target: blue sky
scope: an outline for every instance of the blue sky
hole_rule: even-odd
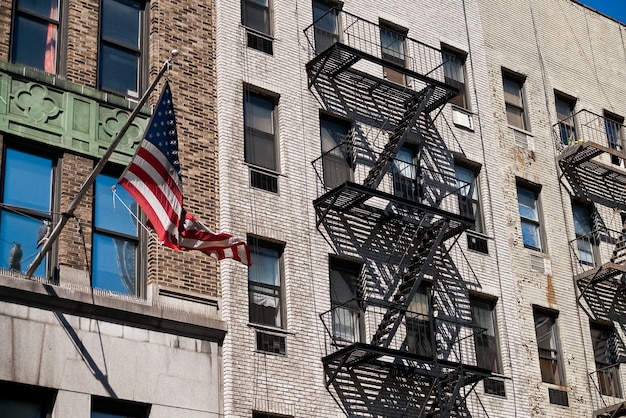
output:
[[[624,23],[626,23],[626,0],[579,0],[580,2],[585,4],[591,7]]]

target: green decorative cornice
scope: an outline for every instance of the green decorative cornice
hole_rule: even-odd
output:
[[[103,155],[123,125],[128,119],[135,104],[123,98],[63,80],[57,77],[0,60],[0,133],[18,138],[23,138],[62,148],[84,155],[99,158]],[[145,107],[132,124],[112,156],[111,161],[126,165],[130,161],[140,141],[149,118],[149,108]]]

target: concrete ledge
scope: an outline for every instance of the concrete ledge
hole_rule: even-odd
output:
[[[121,299],[68,289],[27,279],[0,275],[0,301],[4,301],[84,317],[102,320],[138,328],[145,329],[194,338],[222,342],[227,331],[226,322],[216,319],[202,316],[143,304]]]

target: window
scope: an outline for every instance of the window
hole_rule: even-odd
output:
[[[419,198],[419,194],[417,180],[417,157],[416,152],[413,148],[407,147],[402,147],[398,152],[394,161],[393,162],[392,170],[394,189],[394,195],[405,199],[416,200]]]
[[[555,92],[555,103],[557,115],[560,136],[561,140],[564,145],[571,145],[575,143],[577,139],[577,135],[575,125],[574,109],[576,101],[573,99]]]
[[[273,48],[271,28],[270,0],[242,0],[242,24],[248,28],[247,35],[247,46],[264,52],[269,54],[273,54]]]
[[[595,265],[596,244],[592,228],[592,208],[590,205],[575,201],[572,204],[574,224],[577,243],[579,262],[585,265]]]
[[[608,145],[610,149],[614,150],[622,154],[624,153],[624,135],[623,128],[624,118],[622,117],[605,111],[604,116],[604,123]],[[611,155],[612,164],[623,166],[624,168],[623,159],[615,155]]]
[[[147,29],[148,22],[144,2],[133,0],[101,0],[98,76],[98,88],[125,96],[138,97],[142,88],[141,81],[146,78],[143,62],[146,49]]]
[[[448,48],[442,47],[442,54],[444,74],[445,83],[459,89],[459,93],[448,102],[465,109],[469,109],[469,101],[467,95],[465,63],[465,56]]]
[[[523,90],[524,79],[522,77],[503,71],[503,84],[505,104],[508,125],[525,130],[529,130],[527,121],[525,100]]]
[[[524,247],[539,251],[543,251],[543,241],[540,220],[540,215],[538,193],[537,189],[517,184],[518,208],[521,220],[521,227]]]
[[[90,418],[148,418],[150,411],[150,405],[141,403],[115,399],[96,397],[92,397],[91,413]]]
[[[274,192],[278,191],[277,177],[278,165],[275,113],[276,101],[246,90],[244,96],[244,117],[245,131],[244,135],[245,149],[245,161],[254,167],[253,172],[258,174],[251,176],[251,186]]]
[[[473,230],[480,233],[484,233],[484,226],[481,208],[479,198],[479,194],[477,178],[477,171],[459,164],[455,164],[455,170],[456,184],[459,201],[460,215],[475,219]]]
[[[252,418],[294,418],[291,416],[275,414],[272,414],[264,412],[257,411],[253,411]]]
[[[315,50],[317,54],[319,54],[335,43],[339,42],[338,19],[338,10],[339,6],[335,6],[325,2],[317,1],[313,1],[312,7],[313,7],[314,34],[315,38]]]
[[[351,151],[351,123],[347,121],[331,118],[327,116],[320,116],[320,133],[322,149],[322,160],[324,184],[327,188],[333,188],[352,180],[353,170]]]
[[[0,410],[3,418],[48,418],[52,417],[53,408],[56,398],[56,391],[51,389],[40,387],[27,385],[11,382],[0,382]]]
[[[544,382],[564,386],[565,380],[563,375],[561,354],[557,335],[556,314],[551,312],[538,309],[534,309],[534,320],[540,365],[542,380]]]
[[[138,207],[133,198],[121,187],[115,187],[118,178],[110,175],[100,174],[95,180],[92,261],[92,287],[127,295],[139,295],[143,292],[139,285],[138,262],[139,240],[137,220],[138,212]]]
[[[38,69],[51,74],[56,74],[58,70],[58,63],[60,32],[60,12],[61,0],[17,0],[15,3],[13,27],[13,35],[11,39],[11,61],[20,64]]]
[[[6,148],[4,157],[2,185],[2,208],[0,212],[0,265],[5,268],[21,272],[25,272],[28,266],[34,259],[45,240],[46,233],[51,227],[54,196],[53,189],[56,160],[51,158],[29,153],[13,148]],[[40,277],[47,277],[47,256],[33,274]]]
[[[331,257],[330,262],[330,284],[332,316],[332,332],[336,343],[346,343],[359,342],[361,339],[361,329],[362,313],[361,304],[358,299],[357,288],[358,280],[362,266],[358,263]]]
[[[621,340],[613,327],[594,323],[591,323],[591,335],[595,361],[597,382],[601,394],[606,396],[621,397],[621,387],[619,377],[619,366],[618,353],[619,349],[623,347]]]
[[[406,30],[401,31],[381,23],[380,28],[381,50],[381,56],[383,60],[401,67],[405,67],[406,62],[405,51],[405,44]],[[383,67],[383,70],[385,78],[396,83],[404,85],[406,81],[403,73],[388,67]]]
[[[249,322],[280,328],[284,328],[283,299],[282,286],[283,278],[282,253],[283,245],[262,240],[255,237],[248,237],[251,249],[251,259],[252,265],[248,269],[249,311]]]
[[[472,319],[472,323],[476,328],[474,337],[477,365],[482,368],[488,369],[494,373],[502,373],[502,368],[499,350],[499,346],[496,329],[496,323],[495,302],[491,300],[476,297],[472,297],[470,300]]]
[[[429,296],[430,289],[428,286],[422,285],[415,294],[409,305],[405,318],[406,322],[406,332],[407,348],[409,352],[428,357],[433,357],[433,341],[431,328],[431,324]]]

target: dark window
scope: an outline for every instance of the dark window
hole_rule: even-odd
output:
[[[249,322],[281,328],[284,328],[282,277],[283,275],[282,257],[283,245],[264,241],[255,237],[249,237],[252,265],[248,269],[249,311]]]
[[[577,245],[579,262],[586,265],[595,265],[595,255],[597,247],[592,228],[592,207],[589,205],[574,201],[572,204],[573,215]]]
[[[144,33],[147,29],[147,19],[144,1],[126,0],[101,0],[98,78],[98,85],[100,89],[116,93],[125,96],[138,97],[141,90],[144,71],[142,63],[145,54],[147,37]]]
[[[257,331],[256,334],[257,346],[257,350],[263,352],[282,355],[286,354],[286,341],[285,336],[278,335],[259,331]]]
[[[347,343],[358,342],[361,340],[361,334],[363,314],[357,292],[358,280],[362,266],[358,263],[331,257],[330,262],[330,284],[332,316],[332,331],[335,342],[343,342]]]
[[[455,51],[446,48],[442,48],[442,54],[443,64],[445,83],[459,89],[459,94],[449,100],[449,102],[465,109],[469,109],[469,103],[467,95],[465,64],[465,56]]]
[[[11,39],[11,61],[41,70],[51,74],[56,74],[58,69],[59,44],[60,38],[60,0],[16,0],[13,27],[13,35]]]
[[[591,335],[594,353],[597,382],[601,395],[617,397],[622,397],[619,376],[619,352],[623,345],[622,341],[612,326],[607,326],[591,323]]]
[[[457,192],[459,197],[460,215],[475,219],[473,230],[480,233],[484,232],[483,216],[479,198],[478,182],[476,170],[455,163],[455,172]]]
[[[495,302],[490,300],[473,297],[470,302],[472,317],[472,323],[476,328],[474,332],[474,338],[477,362],[479,367],[491,370],[494,373],[502,373],[502,369],[497,332],[496,323]]]
[[[503,86],[506,112],[507,120],[509,125],[524,130],[529,130],[527,122],[525,101],[523,89],[523,78],[514,75],[507,72],[503,72]]]
[[[384,61],[403,67],[406,65],[405,45],[406,31],[402,32],[393,28],[380,24],[381,56]],[[404,74],[391,68],[383,67],[383,71],[386,79],[404,85],[406,82]]]
[[[322,163],[323,169],[324,185],[329,188],[333,188],[342,184],[347,181],[351,181],[353,173],[351,137],[351,125],[349,122],[322,116],[320,119],[320,132],[322,151]]]
[[[564,145],[571,145],[575,143],[577,139],[577,135],[575,122],[574,111],[576,101],[557,93],[555,95],[555,104],[559,129],[561,140]]]
[[[543,245],[542,230],[540,220],[539,195],[537,190],[526,186],[517,185],[518,203],[518,207],[521,220],[522,235],[524,247],[539,251],[543,251]]]
[[[252,418],[294,418],[291,416],[276,414],[272,414],[264,412],[254,411],[253,410]]]
[[[338,22],[338,9],[332,5],[324,2],[317,1],[313,1],[312,7],[313,7],[314,32],[315,40],[315,50],[317,54],[322,52],[329,47],[339,41]]]
[[[278,170],[277,145],[275,129],[275,100],[250,92],[246,89],[244,100],[245,145],[245,161],[250,164],[276,172]]]
[[[2,208],[0,216],[0,265],[4,268],[24,272],[32,261],[45,241],[46,234],[52,227],[53,194],[55,159],[25,152],[12,148],[6,148],[3,167],[2,192]],[[34,272],[36,276],[47,277],[47,256]]]
[[[0,382],[0,409],[2,418],[51,418],[56,396],[56,391],[51,389],[9,382]]]
[[[546,311],[535,309],[534,314],[534,320],[541,374],[543,382],[550,383],[562,386],[565,385],[562,366],[562,356],[558,340],[556,321],[556,315]]]
[[[418,161],[415,149],[410,147],[402,147],[398,152],[393,162],[392,169],[394,191],[394,195],[406,199],[415,201],[419,199],[420,195],[418,187]]]
[[[415,294],[409,305],[405,318],[406,322],[406,332],[407,348],[409,352],[428,357],[433,357],[433,337],[431,328],[431,324],[429,296],[429,287],[425,286],[421,286]]]
[[[93,287],[108,290],[116,293],[130,295],[141,295],[143,290],[138,284],[138,266],[137,268],[139,242],[137,217],[138,213],[138,205],[125,189],[115,186],[117,182],[117,177],[101,174],[95,180],[93,251],[92,258],[92,273]]]
[[[272,54],[273,52],[271,25],[270,0],[242,0],[242,24],[248,28],[247,39],[247,46],[267,53]]]
[[[115,399],[96,397],[92,397],[91,413],[90,418],[147,418],[150,413],[150,405],[141,403]]]
[[[605,111],[604,118],[604,123],[608,145],[610,149],[614,150],[622,154],[624,153],[624,118],[622,117]],[[611,155],[611,162],[616,165],[624,166],[624,159],[612,154]]]

